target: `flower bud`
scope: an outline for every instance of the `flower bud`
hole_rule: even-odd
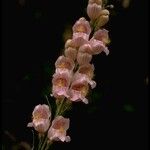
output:
[[[93,20],[97,19],[99,17],[101,9],[102,9],[101,6],[102,5],[98,5],[94,3],[95,4],[88,4],[87,9],[87,13],[90,19]]]
[[[92,55],[87,53],[78,52],[77,57],[77,61],[79,65],[87,64],[91,62],[90,61],[92,60]]]
[[[105,25],[109,20],[109,14],[110,14],[108,10],[106,9],[102,10],[101,11],[99,17],[97,19],[97,23],[96,27],[97,29]]]
[[[73,42],[72,39],[68,39],[65,44],[65,49],[69,47],[73,47],[74,48],[75,47]]]
[[[77,56],[77,50],[75,48],[69,47],[66,49],[65,48],[64,54],[65,52],[65,56],[73,60],[75,60]]]
[[[79,49],[79,52],[85,53],[92,54],[92,48],[90,44],[86,44],[82,45]]]

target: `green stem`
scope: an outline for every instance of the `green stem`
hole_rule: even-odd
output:
[[[47,136],[46,139],[45,139],[43,144],[40,150],[44,150],[45,147],[47,143]]]
[[[62,99],[61,102],[58,107],[56,111],[55,117],[60,114],[61,114],[61,110],[63,106],[65,99]]]

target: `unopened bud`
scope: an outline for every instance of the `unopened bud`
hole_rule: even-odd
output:
[[[98,5],[94,3],[95,4],[88,4],[87,9],[87,13],[90,19],[93,20],[97,19],[99,17],[102,7],[101,9],[101,5]]]
[[[91,59],[92,59],[92,55],[91,55],[87,53],[78,52],[77,59],[78,64],[81,65],[87,64],[90,63]]]
[[[75,48],[69,47],[66,49],[65,48],[65,52],[64,52],[66,57],[71,58],[69,59],[75,60],[77,56],[77,50]]]

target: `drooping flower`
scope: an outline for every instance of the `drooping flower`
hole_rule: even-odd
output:
[[[52,87],[52,92],[51,96],[55,96],[53,97],[58,98],[68,97],[68,94],[67,94],[71,79],[72,76],[70,72],[64,72],[62,73],[58,72],[53,75],[52,84],[53,84]]]
[[[91,31],[91,28],[89,22],[83,17],[81,18],[78,20],[77,20],[75,24],[74,23],[72,30],[73,28],[73,33],[78,33],[76,32],[84,33],[88,35],[90,35]]]
[[[73,60],[67,57],[63,56],[59,56],[55,63],[56,70],[56,74],[57,72],[62,73],[66,71],[70,71],[70,73],[73,69],[75,65]]]
[[[69,90],[69,97],[70,95],[69,99],[72,101],[82,101],[86,104],[88,104],[88,99],[86,97],[88,93],[89,89],[89,86],[87,81],[83,78],[78,78],[80,79],[74,79],[74,81],[73,81]]]
[[[102,41],[97,40],[93,38],[91,39],[90,40],[90,44],[92,48],[93,55],[95,55],[100,54],[103,50],[106,54],[107,56],[109,54],[109,50],[108,49],[104,44]]]
[[[95,3],[91,4],[88,4],[87,9],[87,13],[90,19],[93,20],[97,19],[99,17],[101,9],[102,9],[101,5],[98,5]]]
[[[52,122],[52,124],[48,132],[48,137],[50,141],[59,141],[59,140],[63,142],[65,141],[68,142],[71,140],[70,137],[71,136],[66,136],[66,133],[69,128],[70,121],[69,118],[65,118],[62,116],[57,116]]]
[[[34,127],[34,129],[40,133],[43,133],[47,131],[49,127],[50,123],[51,115],[51,111],[48,105],[42,104],[44,105],[38,104],[40,105],[37,105],[34,109],[32,113],[32,118],[33,118],[32,122],[28,123],[27,127]]]

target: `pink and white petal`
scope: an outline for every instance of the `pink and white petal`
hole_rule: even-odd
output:
[[[81,32],[85,33],[89,35],[91,32],[91,28],[89,22],[83,17],[80,18],[80,19],[75,22],[75,25],[74,23],[72,30],[73,28],[73,33],[77,32]]]

